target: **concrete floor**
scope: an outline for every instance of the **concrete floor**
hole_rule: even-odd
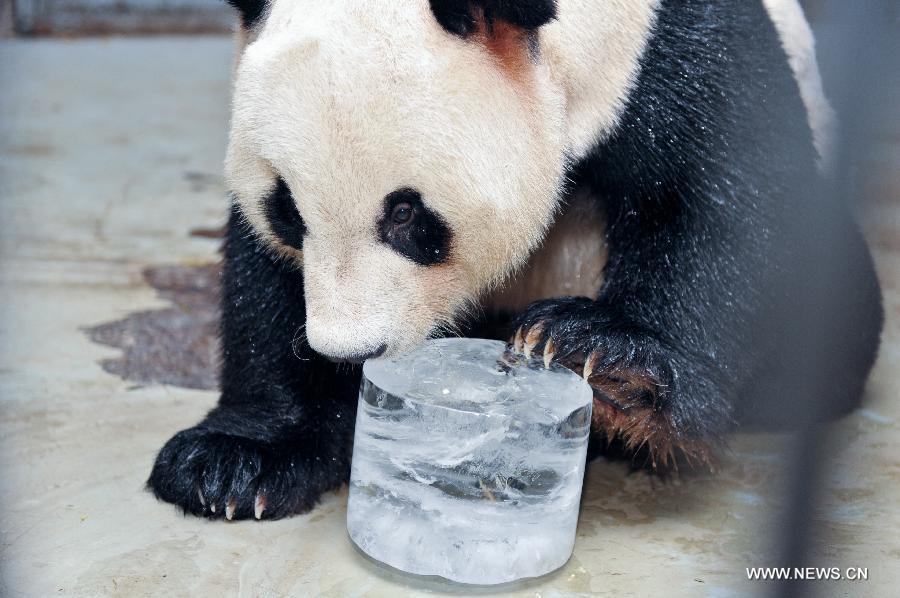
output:
[[[183,517],[142,490],[156,450],[176,431],[196,422],[216,401],[216,393],[163,384],[134,384],[102,369],[99,362],[120,356],[119,351],[93,343],[84,330],[138,311],[171,308],[145,280],[144,268],[164,265],[197,266],[215,261],[217,242],[189,234],[193,228],[221,226],[226,206],[220,172],[226,136],[231,49],[226,38],[0,42],[0,344],[0,506],[1,594],[5,596],[383,596],[460,592],[459,588],[412,581],[377,567],[353,550],[344,531],[346,491],[331,495],[312,514],[278,522],[213,523]],[[501,589],[503,594],[530,596],[743,595],[766,586],[747,582],[743,568],[770,563],[778,526],[784,438],[771,434],[740,434],[719,474],[662,484],[619,463],[595,462],[591,465],[574,558],[560,572],[535,582]],[[809,565],[869,568],[869,582],[820,582],[816,587],[829,595],[890,595],[900,583],[900,245],[900,137],[895,136],[878,183],[886,200],[872,205],[865,219],[886,293],[888,322],[880,358],[870,385],[868,406],[833,427],[839,454],[829,472],[825,508],[816,517],[816,529],[826,540]]]

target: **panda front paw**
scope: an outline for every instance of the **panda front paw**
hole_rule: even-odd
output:
[[[554,360],[583,376],[595,391],[592,429],[610,442],[619,441],[630,455],[646,457],[648,466],[655,470],[677,469],[680,463],[712,468],[712,451],[718,439],[709,424],[719,406],[710,403],[718,393],[702,366],[666,343],[654,332],[622,316],[604,310],[592,299],[580,297],[566,297],[537,302],[528,307],[516,322],[515,335],[510,342],[510,350],[529,359],[541,359],[547,368]]]
[[[349,475],[349,463],[326,463],[296,452],[289,447],[278,447],[206,429],[201,425],[180,432],[170,439],[159,453],[147,484],[157,498],[174,504],[187,513],[211,519],[237,520],[244,519],[277,519],[309,511],[325,491],[338,488]]]

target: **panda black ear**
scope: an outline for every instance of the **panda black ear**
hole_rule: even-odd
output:
[[[488,14],[529,31],[539,28],[556,18],[557,13],[556,0],[490,0],[483,3]]]
[[[467,37],[478,29],[480,17],[490,22],[499,20],[527,31],[533,31],[557,17],[556,0],[430,0],[431,9],[439,22],[447,31],[462,37]]]
[[[260,20],[267,7],[267,0],[227,0],[228,3],[240,11],[243,26],[248,29],[257,24]]]

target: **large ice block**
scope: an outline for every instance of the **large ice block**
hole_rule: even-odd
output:
[[[348,531],[353,542],[372,558],[409,573],[438,576],[469,584],[495,584],[546,574],[562,566],[571,555],[574,544],[591,415],[592,392],[582,378],[557,364],[546,370],[540,359],[528,363],[505,356],[503,342],[475,339],[439,339],[401,358],[371,360],[364,364],[355,435],[348,512]]]

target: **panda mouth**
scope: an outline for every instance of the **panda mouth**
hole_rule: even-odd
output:
[[[383,343],[372,351],[368,352],[341,356],[325,356],[331,361],[337,363],[346,363],[355,365],[359,365],[367,360],[379,357],[385,353],[387,349],[387,344]]]

